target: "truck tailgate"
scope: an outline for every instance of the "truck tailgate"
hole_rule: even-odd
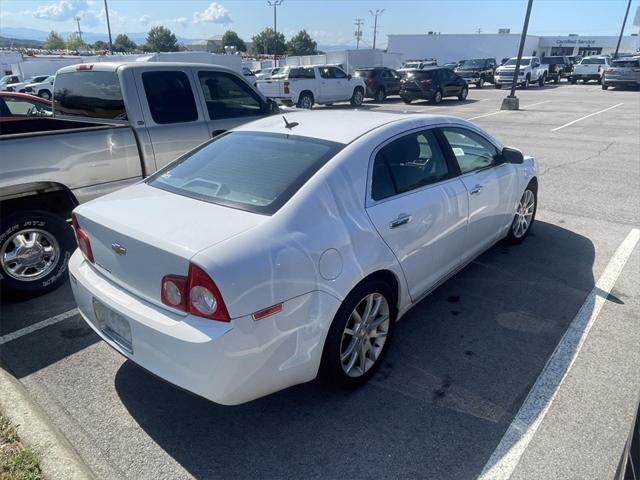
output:
[[[289,97],[289,95],[284,93],[284,82],[287,80],[281,79],[269,79],[265,80],[257,80],[257,87],[260,92],[268,98],[276,98]]]

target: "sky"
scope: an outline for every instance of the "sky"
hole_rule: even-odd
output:
[[[362,45],[371,46],[373,39],[373,18],[369,10],[385,9],[379,19],[378,47],[386,46],[386,35],[392,33],[424,33],[431,31],[446,33],[497,33],[498,28],[510,28],[512,32],[521,32],[527,0],[284,0],[278,11],[278,31],[282,31],[288,38],[304,27],[320,45],[354,45],[355,19],[359,17],[364,20]],[[229,28],[247,40],[267,26],[273,26],[273,8],[267,5],[267,0],[223,0],[212,2],[208,0],[108,0],[109,11],[113,34],[146,31],[154,25],[164,25],[181,37],[198,39],[221,34]],[[618,35],[628,0],[534,0],[529,33],[540,35],[565,35],[571,33],[586,35]],[[74,17],[81,17],[81,30],[89,32],[106,32],[103,0],[0,0],[0,35],[3,28],[16,27],[66,32],[76,30]],[[632,25],[640,0],[633,0],[625,33],[637,33],[639,28]]]

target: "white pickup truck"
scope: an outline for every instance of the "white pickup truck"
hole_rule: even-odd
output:
[[[609,68],[610,64],[609,58],[604,56],[584,57],[579,64],[574,65],[573,70],[569,79],[572,84],[576,84],[578,80],[580,80],[585,83],[591,80],[595,80],[600,84],[605,71]]]
[[[533,83],[537,83],[540,86],[544,86],[548,77],[548,65],[543,65],[538,57],[532,57],[528,56],[521,58],[520,68],[517,80],[517,86],[521,86],[526,89]],[[502,85],[511,86],[515,72],[517,57],[512,57],[502,65],[496,69],[494,79],[494,85],[496,89],[502,88]]]
[[[335,102],[348,101],[355,106],[360,106],[364,100],[365,88],[364,80],[359,77],[353,77],[337,66],[324,65],[320,66],[290,66],[286,67],[276,75],[266,80],[258,80],[257,87],[263,95],[287,106],[295,105],[299,108],[311,109],[314,104],[331,104]]]
[[[24,89],[24,93],[38,96],[47,100],[50,100],[52,97],[53,87],[55,78],[55,74],[47,77],[42,81],[30,83],[25,85]]]

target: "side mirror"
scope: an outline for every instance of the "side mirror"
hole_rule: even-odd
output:
[[[504,147],[501,153],[501,157],[502,163],[521,164],[523,163],[524,159],[523,155],[521,151],[517,149],[509,147]]]
[[[352,79],[352,75],[350,74],[348,74],[347,77],[348,80],[351,80]]]
[[[278,113],[279,111],[279,107],[277,103],[277,102],[272,99],[268,98],[266,102],[267,110],[269,114]]]

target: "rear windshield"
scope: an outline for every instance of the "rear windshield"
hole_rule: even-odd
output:
[[[617,67],[632,67],[630,68],[636,67],[634,68],[640,67],[640,60],[616,60],[612,62],[612,66]]]
[[[581,62],[582,65],[591,64],[605,64],[605,59],[603,58],[584,58]]]
[[[475,68],[484,67],[487,62],[485,60],[481,59],[475,59],[471,60],[468,60],[464,62],[464,67],[469,68]]]
[[[360,69],[355,71],[354,75],[357,77],[366,78],[373,77],[374,75],[374,70],[372,69]]]
[[[433,78],[433,74],[438,70],[433,70],[419,71],[412,71],[407,73],[406,76],[407,80],[420,79]]]
[[[564,57],[550,56],[542,58],[542,63],[547,64],[561,64],[565,63]]]
[[[304,137],[297,137],[288,135],[252,132],[232,132],[214,139],[209,143],[187,154],[146,180],[149,185],[182,195],[209,202],[258,213],[270,215],[274,213],[292,197],[316,171],[342,148],[343,144]]]
[[[127,116],[121,92],[119,80],[115,72],[83,71],[57,74],[54,86],[54,110],[56,114],[117,120],[126,120]]]

